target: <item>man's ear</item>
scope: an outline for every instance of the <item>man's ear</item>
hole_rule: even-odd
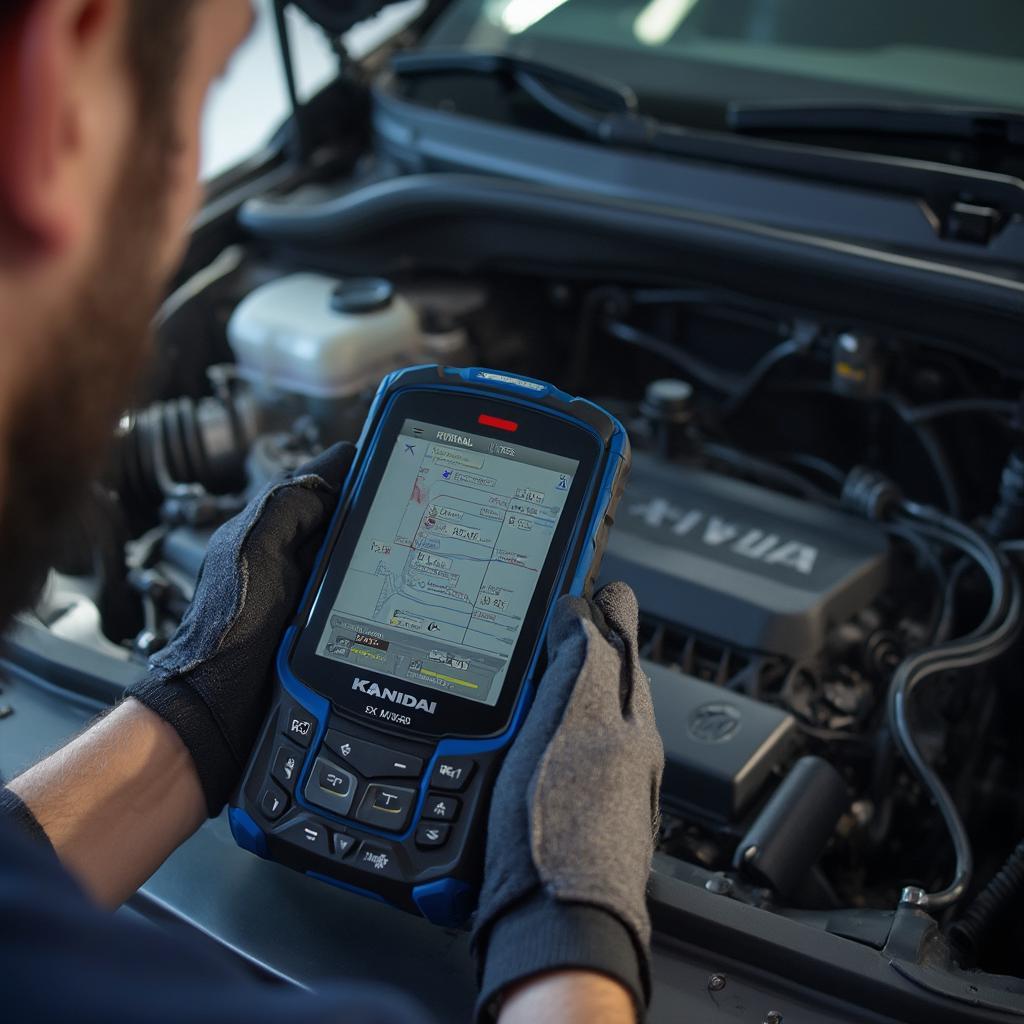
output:
[[[33,249],[51,252],[68,248],[80,235],[90,210],[100,205],[106,174],[95,175],[95,154],[86,151],[97,148],[93,128],[103,111],[89,108],[105,103],[105,93],[95,94],[96,74],[105,59],[113,63],[107,73],[115,72],[114,58],[121,50],[118,0],[25,0],[24,9],[0,30],[0,215]],[[110,153],[111,161],[121,155]]]

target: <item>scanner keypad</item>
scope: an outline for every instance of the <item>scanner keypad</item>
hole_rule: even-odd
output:
[[[262,772],[252,796],[265,825],[271,854],[309,871],[348,879],[353,886],[370,885],[369,877],[380,878],[383,888],[439,877],[461,854],[472,812],[480,799],[480,789],[496,768],[489,754],[431,757],[431,747],[425,742],[396,736],[394,743],[378,741],[367,729],[333,714],[325,723],[296,703],[284,703],[279,710],[276,729],[267,736]],[[320,743],[312,742],[318,733],[323,737]]]

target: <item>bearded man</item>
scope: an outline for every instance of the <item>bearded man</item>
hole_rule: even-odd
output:
[[[197,179],[199,122],[207,90],[252,27],[249,0],[6,0],[0,8],[0,324],[0,630],[31,602],[53,561],[54,547],[101,467],[116,420],[133,396],[151,344],[148,325],[183,250],[189,220],[201,199]],[[0,1005],[7,1021],[182,1022],[420,1022],[432,1019],[412,994],[341,981],[314,994],[260,983],[231,959],[112,913],[204,820],[220,814],[240,775],[268,706],[274,644],[293,611],[352,458],[352,447],[340,443],[290,478],[273,484],[213,537],[192,606],[176,636],[122,702],[67,745],[14,779],[0,794]],[[493,795],[484,882],[472,940],[481,980],[480,1020],[624,1023],[642,1014],[649,994],[649,924],[644,898],[662,753],[636,648],[636,603],[627,587],[612,584],[591,602],[563,599],[548,634],[548,662],[535,711],[509,753]],[[594,807],[622,807],[615,843],[587,828]],[[577,769],[597,749],[614,754]]]

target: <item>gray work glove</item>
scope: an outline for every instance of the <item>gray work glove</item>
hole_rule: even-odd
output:
[[[333,447],[282,480],[265,488],[242,512],[221,526],[211,538],[191,605],[171,642],[151,659],[148,676],[126,692],[161,716],[178,732],[193,757],[211,817],[219,813],[239,779],[268,708],[271,676],[277,647],[303,593],[356,449],[344,442]]]
[[[547,636],[549,663],[522,731],[512,746],[496,782],[489,821],[484,880],[472,941],[481,971],[480,1017],[490,1019],[496,998],[508,985],[542,971],[558,968],[589,968],[612,976],[632,990],[639,1011],[649,999],[649,922],[645,894],[652,859],[664,752],[655,724],[648,679],[641,668],[637,647],[638,608],[634,593],[623,583],[611,583],[592,599],[561,598]]]

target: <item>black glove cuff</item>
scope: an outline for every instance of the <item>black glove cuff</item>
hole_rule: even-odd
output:
[[[649,999],[649,980],[646,959],[640,955],[628,929],[614,916],[597,907],[557,902],[542,894],[537,894],[524,904],[501,918],[492,927],[488,938],[476,1014],[478,1024],[489,1024],[496,1019],[496,1008],[500,996],[506,988],[533,975],[560,969],[580,969],[596,971],[618,981],[631,993],[640,1018]]]
[[[0,817],[10,822],[24,834],[36,841],[42,843],[50,852],[54,852],[52,844],[47,834],[31,810],[18,795],[5,786],[0,788]]]
[[[237,760],[210,710],[190,685],[178,682],[165,682],[148,677],[132,687],[126,692],[159,716],[176,731],[191,754],[205,797],[210,818],[219,815],[238,782],[244,765]]]

